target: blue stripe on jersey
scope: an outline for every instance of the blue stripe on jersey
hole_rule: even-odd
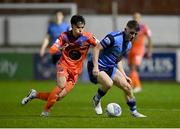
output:
[[[114,67],[115,64],[111,64],[105,63],[105,60],[103,60],[99,59],[98,62],[99,62],[99,66],[106,68],[104,67]]]
[[[103,47],[104,48],[108,47],[112,42],[111,38],[109,36],[108,38],[108,34],[101,42],[101,44]]]
[[[82,35],[82,36],[79,37],[75,42],[80,45],[82,45],[87,39],[88,41],[88,37]]]
[[[100,42],[100,44],[104,47],[102,48],[106,48],[106,44],[105,46],[106,43],[103,41]]]

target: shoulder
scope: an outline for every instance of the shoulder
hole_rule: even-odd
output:
[[[103,47],[103,48],[107,48],[109,46],[114,46],[116,44],[117,40],[116,36],[120,37],[118,36],[119,34],[119,32],[115,31],[116,32],[111,32],[106,35],[101,41],[102,42],[100,42]]]
[[[140,25],[140,29],[143,30],[148,30],[148,25],[144,23],[141,23]]]
[[[93,34],[89,32],[85,31],[83,33],[84,36],[89,37],[93,37]]]
[[[50,22],[48,25],[48,29],[50,29],[54,26],[53,22]]]
[[[122,32],[118,31],[112,31],[114,32],[110,32],[109,34],[115,37],[118,36],[122,35]]]
[[[55,22],[51,21],[50,23],[49,21],[49,26],[54,26],[55,24]]]
[[[119,41],[119,38],[123,38],[123,32],[117,31],[115,31],[110,33],[106,36],[107,38],[107,36],[113,38],[114,40],[118,39]]]
[[[69,24],[65,22],[62,22],[61,25],[64,26],[69,26]]]
[[[67,32],[63,32],[59,35],[65,36],[63,35],[68,35],[69,33],[69,31],[65,31]]]
[[[95,39],[96,39],[92,33],[85,31],[83,32],[83,36],[85,36],[88,40]]]
[[[63,40],[68,41],[68,36],[70,32],[68,31],[66,32],[64,32],[60,34],[60,36]]]
[[[85,31],[83,32],[83,36],[85,36],[88,42],[92,43],[94,45],[98,43],[99,43],[99,41],[92,33]]]
[[[140,31],[144,33],[150,37],[151,35],[151,31],[148,26],[147,24],[141,24],[140,27]]]
[[[107,35],[110,39],[116,41],[114,42],[118,41],[119,42],[123,40],[123,32],[117,31],[113,31],[115,32],[112,32]]]

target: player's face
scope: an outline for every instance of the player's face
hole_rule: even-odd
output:
[[[131,29],[128,27],[125,28],[126,40],[132,41],[136,36],[137,34],[137,32],[135,29]]]
[[[136,13],[133,15],[133,19],[137,21],[139,24],[141,20],[141,16],[140,13]]]
[[[64,17],[62,13],[63,12],[57,12],[56,15],[56,20],[61,22],[62,21]]]
[[[79,23],[75,25],[72,25],[72,28],[73,34],[76,38],[77,37],[81,35],[83,35],[81,34],[85,31],[84,30],[85,25],[83,23]]]

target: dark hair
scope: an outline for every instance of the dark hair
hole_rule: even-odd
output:
[[[70,21],[72,25],[73,24],[77,25],[78,22],[84,24],[85,24],[85,20],[83,16],[79,15],[74,15],[70,18],[72,19]]]
[[[137,31],[141,30],[140,29],[138,22],[135,20],[130,20],[129,22],[128,20],[127,26],[131,29],[135,29]]]

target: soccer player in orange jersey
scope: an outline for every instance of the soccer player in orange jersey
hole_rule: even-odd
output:
[[[96,46],[96,45],[99,41],[95,38],[94,38],[92,34],[84,31],[85,24],[85,20],[82,16],[78,15],[74,15],[71,19],[71,24],[72,30],[65,32],[60,35],[56,41],[50,48],[50,52],[51,54],[55,54],[61,51],[62,54],[57,65],[57,84],[55,88],[50,92],[47,93],[43,92],[37,92],[36,90],[32,89],[30,91],[29,95],[22,100],[22,105],[26,104],[31,100],[35,98],[47,101],[45,105],[44,110],[41,114],[41,116],[48,116],[50,110],[56,101],[62,98],[68,94],[72,89],[77,81],[80,74],[82,70],[83,63],[85,59],[90,46]]]
[[[140,30],[137,35],[135,39],[132,42],[132,47],[128,55],[128,61],[130,69],[130,77],[132,81],[133,89],[134,93],[140,92],[142,89],[140,80],[137,68],[138,68],[141,63],[144,56],[145,55],[148,57],[151,57],[152,51],[151,34],[150,30],[149,29],[146,25],[141,22],[141,14],[139,13],[134,13],[133,18],[135,20],[140,24]],[[147,48],[147,50],[146,55],[145,52],[145,45],[146,39],[148,43]]]
[[[69,31],[70,29],[69,23],[68,25],[67,23],[63,21],[64,17],[63,13],[62,12],[58,10],[55,14],[55,16],[54,20],[50,22],[48,26],[48,30],[46,35],[44,39],[43,38],[43,43],[40,50],[40,57],[44,57],[46,50],[46,49],[54,43],[55,43],[55,42],[58,37],[62,32]],[[59,59],[61,54],[59,53],[55,54],[53,54],[52,57],[52,62],[55,66],[56,64],[57,63]]]

